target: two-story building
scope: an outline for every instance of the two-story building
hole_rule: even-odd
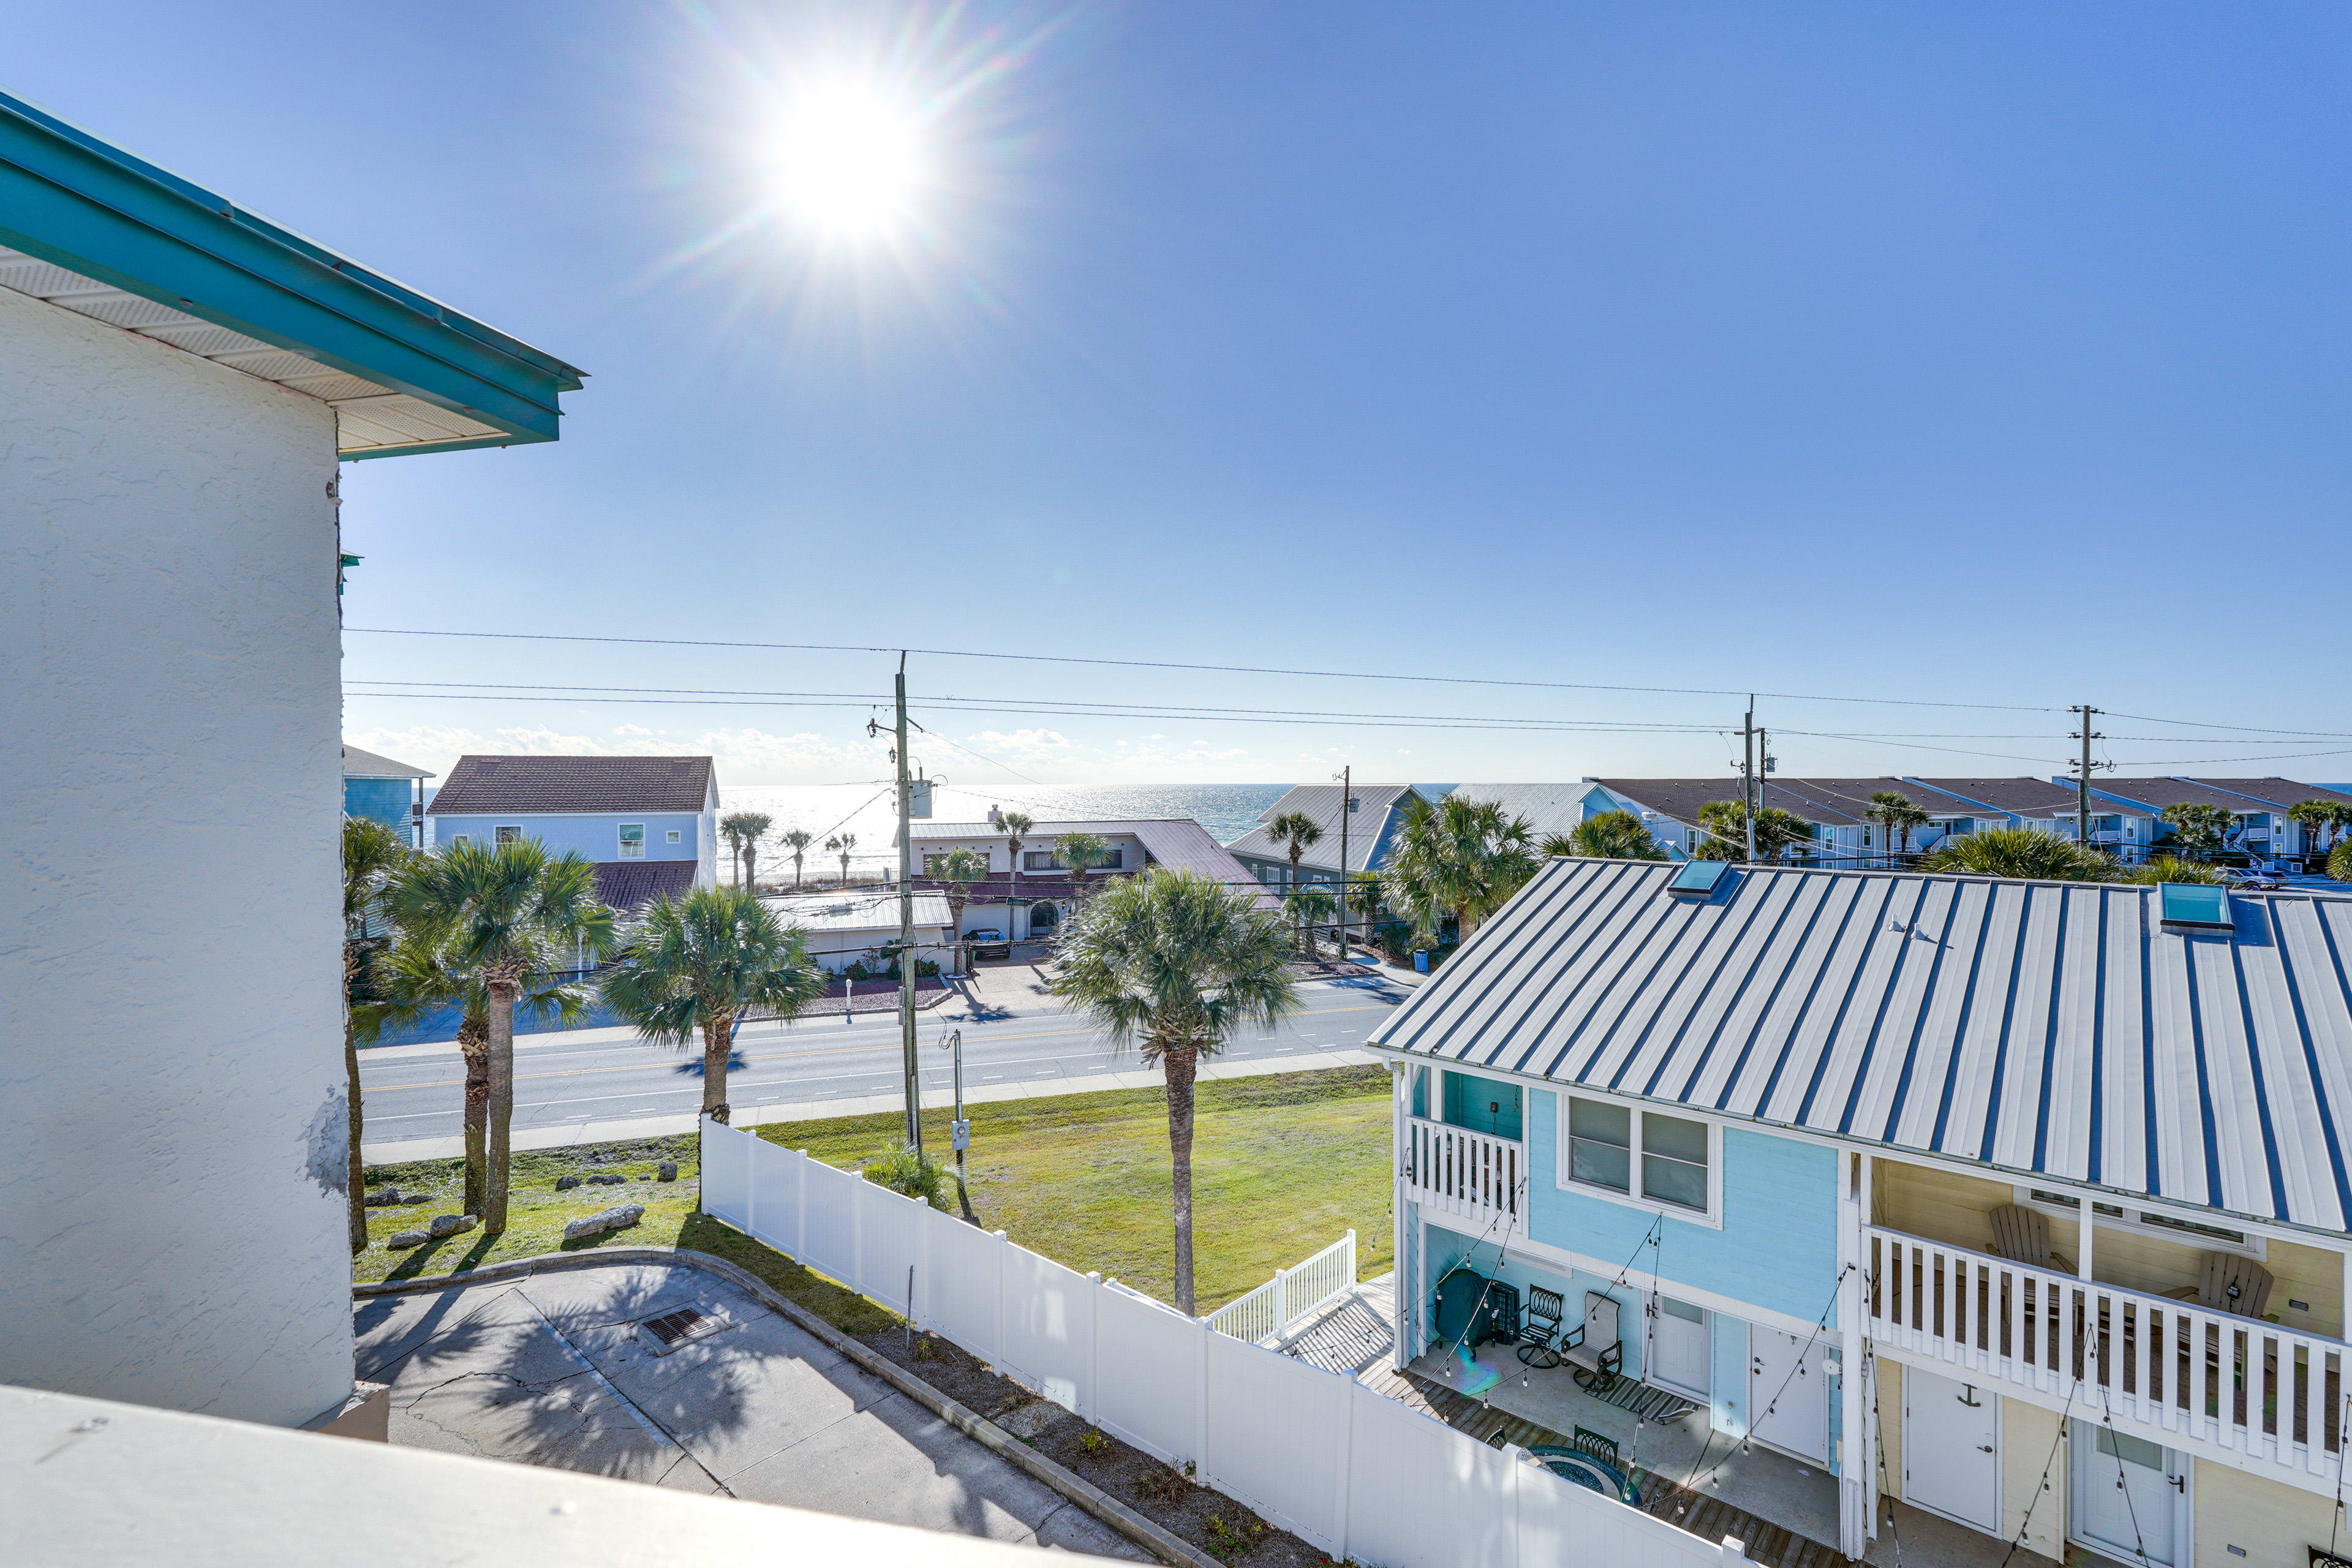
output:
[[[1623,1374],[1701,1405],[1705,1438],[1778,1452],[1790,1489],[1813,1485],[1852,1557],[1893,1517],[1879,1495],[2055,1558],[2074,1549],[2162,1568],[2294,1562],[2334,1538],[2347,1406],[2346,1281],[2352,1277],[2352,1179],[2344,1142],[2352,1106],[2352,899],[1793,868],[1566,859],[1552,862],[1370,1037],[1393,1065],[1400,1356],[1443,1372],[1433,1291],[1450,1268],[1560,1293],[1573,1324],[1597,1299],[1620,1336]]]
[[[1349,874],[1376,872],[1386,867],[1396,847],[1403,813],[1410,800],[1424,797],[1411,784],[1355,784],[1345,793],[1339,784],[1296,785],[1259,815],[1259,826],[1225,847],[1251,876],[1272,888],[1287,888],[1293,873],[1289,844],[1274,840],[1267,825],[1292,813],[1303,814],[1320,829],[1320,837],[1304,848],[1298,859],[1298,879],[1309,885],[1339,882],[1343,847]]]
[[[1040,821],[1023,836],[1016,868],[1011,836],[992,812],[990,820],[959,823],[914,821],[911,831],[918,889],[944,892],[950,886],[940,879],[947,859],[958,849],[969,850],[985,863],[987,875],[963,886],[966,899],[961,931],[996,930],[1009,942],[1047,941],[1072,911],[1074,894],[1070,870],[1058,850],[1065,836],[1083,833],[1104,840],[1109,853],[1084,874],[1086,884],[1129,876],[1160,866],[1188,868],[1224,884],[1258,887],[1257,880],[1198,823],[1190,818]]]
[[[596,864],[599,898],[615,910],[633,910],[652,900],[716,885],[722,847],[718,837],[719,798],[712,759],[708,756],[468,756],[462,757],[425,809],[428,848],[467,840],[488,844],[538,840],[552,852],[576,851]]]
[[[344,815],[374,820],[403,834],[413,847],[423,843],[425,782],[435,775],[429,772],[346,743],[341,747]]]
[[[2310,858],[2325,853],[2325,846],[2287,814],[2294,805],[2311,800],[2352,807],[2352,795],[2279,778],[2216,779],[2179,776],[2159,778],[2105,778],[2093,788],[2095,819],[2104,807],[2156,818],[2167,805],[2189,804],[2218,806],[2231,813],[2233,821],[2226,847],[2263,861]],[[2159,821],[2150,821],[2151,842],[2169,830]]]

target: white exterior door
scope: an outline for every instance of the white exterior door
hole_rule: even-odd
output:
[[[1828,1458],[1829,1411],[1828,1381],[1820,1365],[1825,1352],[1817,1342],[1808,1350],[1806,1338],[1751,1323],[1748,1332],[1750,1355],[1749,1402],[1751,1436],[1786,1452],[1825,1464]]]
[[[1704,1310],[1661,1295],[1655,1298],[1656,1310],[1649,1381],[1703,1400],[1709,1395],[1711,1381],[1711,1349],[1707,1315]]]
[[[2073,1540],[2121,1562],[2137,1563],[2143,1554],[2152,1568],[2170,1568],[2177,1562],[2176,1544],[2183,1536],[2181,1516],[2187,1508],[2187,1462],[2181,1455],[2144,1439],[2111,1431],[2103,1424],[2078,1418],[2072,1421]]]
[[[1903,1460],[1906,1500],[1991,1535],[2001,1536],[1999,1445],[1998,1396],[1984,1388],[1945,1378],[1906,1364],[1902,1373],[1905,1410]]]

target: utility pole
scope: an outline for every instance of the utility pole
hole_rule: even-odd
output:
[[[1754,725],[1753,697],[1751,693],[1743,723],[1743,795],[1742,800],[1745,834],[1745,860],[1752,864],[1756,859],[1755,819],[1758,796],[1756,767],[1756,749],[1757,732]]]
[[[911,793],[908,752],[908,721],[905,671],[906,654],[903,650],[896,681],[896,749],[900,902],[900,925],[898,947],[899,993],[908,1144],[920,1157],[922,1142],[919,1110],[919,1064],[916,1014],[911,829]]]
[[[2093,731],[2092,718],[2102,711],[2086,704],[2071,706],[2067,711],[2081,715],[2081,729],[2068,737],[2082,741],[2077,782],[2078,808],[2077,822],[2077,843],[2087,848],[2091,842],[2091,826],[2089,782],[2094,766],[2091,752],[2093,741],[2105,738]]]
[[[1351,888],[1349,851],[1349,827],[1352,804],[1351,764],[1343,767],[1339,779],[1342,784],[1339,820],[1339,962],[1346,963],[1349,926],[1349,902]]]

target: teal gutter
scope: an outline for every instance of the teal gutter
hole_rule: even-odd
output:
[[[579,390],[584,373],[268,221],[241,211],[223,197],[115,148],[25,101],[0,92],[0,242],[61,267],[486,424],[505,436],[349,454],[364,457],[553,440],[559,436],[559,393]]]

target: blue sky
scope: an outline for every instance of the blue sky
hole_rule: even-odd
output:
[[[623,5],[196,7],[99,3],[14,16],[4,85],[589,370],[556,447],[363,463],[345,470],[353,626],[929,647],[1570,683],[1931,700],[2021,710],[1764,700],[1785,773],[2045,773],[2067,755],[2065,703],[2220,725],[2352,731],[2331,675],[2342,668],[2352,13],[2320,6],[792,6]],[[915,658],[917,714],[942,737],[1024,776],[1055,784],[1322,777],[1528,779],[1721,771],[1738,698]],[[846,707],[352,695],[347,733],[431,766],[469,749],[716,750],[731,783],[838,782],[875,773],[860,696],[888,690],[883,656],[352,636],[351,679],[846,693]],[[880,76],[921,106],[929,179],[911,222],[876,247],[825,242],[787,218],[755,224],[760,128],[809,82]],[[2352,777],[2351,742],[2110,719],[2105,755],[2159,770]],[[1100,703],[1697,727],[1543,733],[1069,711]]]

